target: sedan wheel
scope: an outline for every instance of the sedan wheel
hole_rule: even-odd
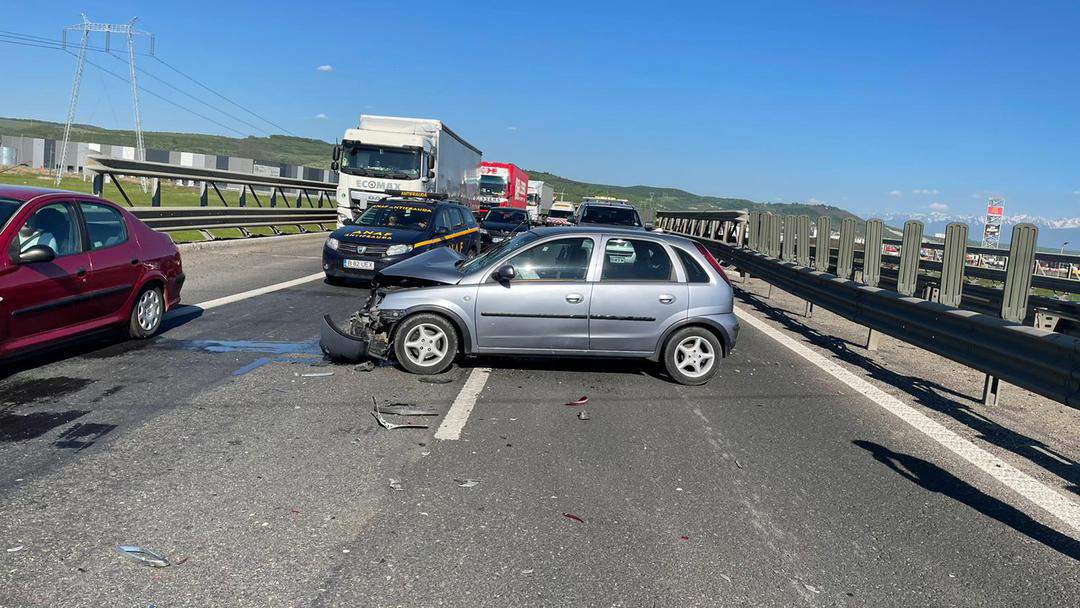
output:
[[[159,330],[164,314],[164,298],[159,287],[146,287],[138,296],[131,312],[129,323],[129,334],[132,338],[141,339],[153,336]]]

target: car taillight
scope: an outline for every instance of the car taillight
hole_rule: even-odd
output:
[[[702,255],[717,272],[724,281],[726,283],[731,287],[732,283],[719,263],[707,248],[699,242],[694,241],[694,245]]]

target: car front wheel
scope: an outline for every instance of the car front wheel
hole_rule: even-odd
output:
[[[440,373],[450,367],[457,352],[458,339],[455,327],[445,318],[438,315],[421,313],[406,318],[397,329],[394,340],[394,352],[397,360],[405,370],[415,374],[428,375]]]
[[[154,286],[146,286],[138,295],[132,308],[129,319],[128,332],[133,339],[143,339],[148,338],[156,334],[160,327],[165,313],[165,307],[163,295],[160,287]]]
[[[715,335],[702,327],[689,327],[677,331],[668,338],[664,350],[664,365],[667,372],[676,382],[686,385],[701,385],[706,383],[717,373],[722,352],[722,347]]]

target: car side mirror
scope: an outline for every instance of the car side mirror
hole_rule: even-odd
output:
[[[18,264],[23,264],[47,262],[53,261],[56,257],[56,252],[50,247],[43,245],[35,245],[20,253],[18,260]]]
[[[429,169],[428,173],[427,175],[428,179],[433,179],[437,176],[436,175],[435,171],[433,169]]]
[[[516,278],[516,271],[513,265],[507,264],[497,269],[493,276],[498,281],[501,283],[506,284]]]
[[[435,234],[438,235],[444,235],[449,234],[450,230],[449,228],[442,226],[435,228]]]
[[[652,231],[655,229],[655,225],[651,223],[648,223],[644,224],[644,229],[648,231]]]
[[[342,155],[342,146],[340,144],[333,146],[332,158],[334,162],[339,161]]]

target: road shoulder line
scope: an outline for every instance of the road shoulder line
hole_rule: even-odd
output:
[[[324,278],[324,272],[319,272],[314,274],[287,281],[242,292],[196,304],[188,306],[204,310],[208,310],[232,303],[293,287]],[[180,311],[183,308],[177,308],[169,312]]]
[[[491,373],[491,368],[474,368],[461,389],[433,437],[442,440],[458,440],[465,425]]]

